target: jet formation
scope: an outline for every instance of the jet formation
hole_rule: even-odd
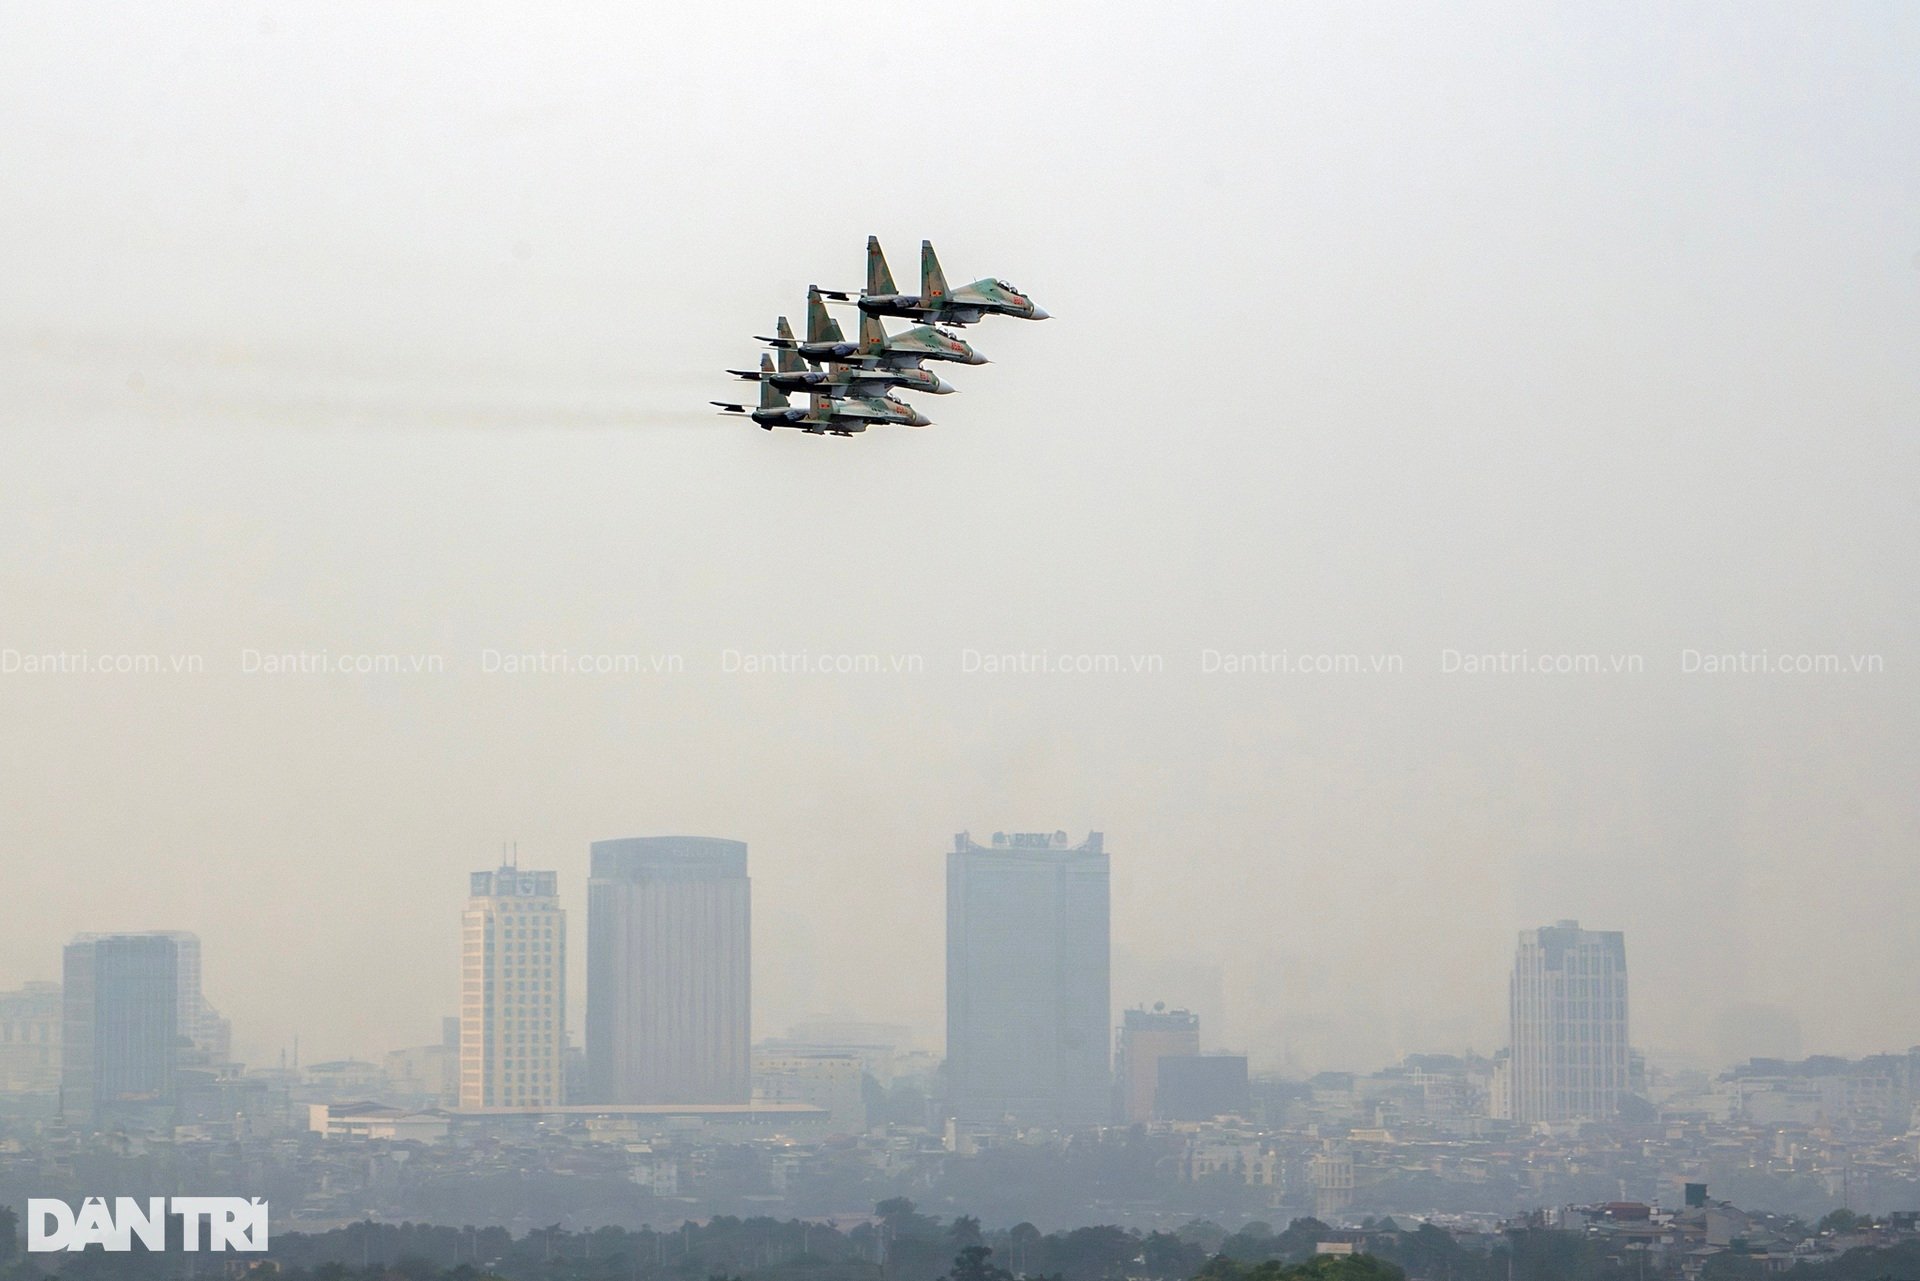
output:
[[[926,363],[988,364],[967,341],[942,326],[967,326],[994,314],[1041,321],[1050,315],[1004,279],[988,278],[949,288],[931,243],[923,240],[921,286],[917,295],[899,292],[876,236],[867,242],[867,282],[861,293],[808,287],[806,340],[797,339],[786,317],[778,317],[774,336],[756,336],[772,350],[762,354],[758,369],[725,371],[759,386],[759,406],[715,401],[723,414],[747,418],[765,430],[786,426],[812,434],[848,437],[875,425],[928,426],[932,421],[894,393],[917,392],[943,396],[956,389]],[[849,341],[826,305],[829,300],[858,307],[858,341]],[[881,317],[898,317],[919,322],[901,333],[889,333]],[[806,397],[804,408],[794,403],[794,397]]]

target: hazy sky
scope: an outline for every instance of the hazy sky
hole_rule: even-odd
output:
[[[768,7],[275,4],[70,7],[0,4],[0,651],[0,843],[7,875],[0,986],[58,975],[60,944],[77,930],[188,928],[204,937],[208,990],[257,1064],[299,1035],[309,1060],[427,1041],[453,1006],[464,877],[517,839],[523,864],[556,867],[573,913],[577,999],[590,839],[692,831],[751,842],[757,1034],[822,1011],[941,1026],[944,850],[958,830],[1104,830],[1113,857],[1117,1003],[1187,1000],[1216,965],[1227,1016],[1211,1039],[1302,1070],[1501,1043],[1513,932],[1564,917],[1628,932],[1635,1041],[1670,1056],[1719,1054],[1718,1007],[1784,1006],[1811,1050],[1859,1053],[1920,1042],[1920,683],[1915,676],[1920,544],[1920,11],[1909,5],[1577,7],[1006,5]],[[801,315],[805,285],[858,286],[866,235],[879,234],[903,283],[931,236],[952,280],[1007,276],[1057,317],[970,331],[994,364],[953,374],[962,394],[920,403],[940,425],[846,441],[759,432],[708,410],[777,314]],[[488,653],[639,654],[639,672],[589,676],[491,671]],[[181,655],[198,673],[29,673],[20,655]],[[248,654],[393,654],[432,673],[265,673]],[[1838,655],[1828,674],[1689,672],[1687,651]],[[1221,672],[1209,653],[1355,654],[1352,673]],[[877,655],[871,674],[748,673],[733,655]],[[1465,654],[1597,654],[1589,674],[1463,671]],[[1116,655],[1116,672],[988,672],[982,654]]]

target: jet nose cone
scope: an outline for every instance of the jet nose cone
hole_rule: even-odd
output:
[[[988,359],[976,351],[969,354],[964,363],[971,365],[984,365],[990,363]]]
[[[910,425],[917,427],[923,427],[931,425],[931,420],[922,413],[916,410],[911,413],[909,421]]]
[[[952,393],[955,389],[952,385],[942,378],[935,374],[935,381],[931,390],[933,394],[947,394]]]
[[[1046,320],[1051,318],[1050,313],[1037,305],[1035,305],[1032,312],[1031,319],[1038,320]]]

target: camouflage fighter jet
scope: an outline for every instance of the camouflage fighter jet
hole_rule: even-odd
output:
[[[862,315],[861,344],[834,343],[836,350],[844,345],[853,348],[844,361],[818,361],[819,369],[808,362],[785,317],[778,318],[774,343],[779,356],[774,372],[731,369],[725,371],[746,381],[767,381],[788,394],[807,394],[817,391],[833,397],[867,398],[886,395],[895,390],[947,394],[957,389],[918,363],[932,353],[919,353],[914,343],[889,348],[889,337],[876,317]],[[828,317],[824,326],[810,323],[811,333],[839,335],[838,325]],[[825,316],[825,308],[814,301],[813,305]]]
[[[777,349],[794,348],[804,360],[814,364],[845,363],[871,368],[919,369],[925,360],[946,361],[976,365],[990,363],[962,338],[930,325],[919,325],[899,334],[888,334],[883,325],[866,323],[873,317],[862,316],[860,343],[849,342],[824,304],[822,291],[810,287],[808,298],[808,340],[797,343],[789,329],[779,329],[776,337],[756,336]]]
[[[865,431],[869,425],[929,426],[932,421],[911,407],[889,397],[837,398],[813,392],[805,409],[793,406],[787,395],[772,382],[775,371],[771,356],[762,355],[759,407],[751,410],[741,403],[711,402],[725,414],[749,417],[757,425],[770,432],[775,426],[790,427],[812,434],[846,436]]]
[[[949,288],[930,241],[922,241],[922,276],[920,294],[903,294],[897,289],[876,236],[869,236],[867,251],[867,284],[857,300],[843,291],[822,291],[837,301],[854,301],[866,314],[899,316],[928,323],[962,325],[976,323],[991,313],[1033,320],[1047,320],[1051,315],[1006,281],[989,277],[955,288]]]

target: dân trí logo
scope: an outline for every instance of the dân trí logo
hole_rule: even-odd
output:
[[[177,1216],[181,1223],[180,1250],[260,1252],[268,1249],[268,1203],[261,1198],[179,1196],[139,1198],[117,1197],[110,1208],[104,1197],[87,1197],[77,1212],[61,1199],[28,1198],[28,1251],[33,1252],[78,1251],[95,1244],[110,1252],[132,1251],[135,1239],[152,1252],[166,1251],[169,1219]]]

